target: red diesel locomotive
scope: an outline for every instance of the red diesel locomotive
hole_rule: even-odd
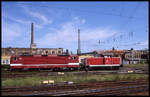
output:
[[[99,67],[118,68],[120,67],[121,61],[120,57],[98,57],[90,58],[86,58],[81,61],[82,67],[80,67],[79,58],[79,56],[77,55],[44,55],[46,56],[40,55],[33,55],[27,56],[22,55],[18,56],[11,56],[10,63],[10,68],[11,70],[16,69],[46,69],[59,70],[63,69],[72,70],[76,70],[80,68],[89,69],[95,68],[98,69]]]
[[[120,57],[95,57],[93,58],[88,58],[84,59],[84,63],[86,68],[93,69],[91,68],[96,69],[98,69],[103,67],[104,68],[115,69],[119,69],[120,65],[121,65],[121,61]]]

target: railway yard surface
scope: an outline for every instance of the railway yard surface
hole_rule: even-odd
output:
[[[2,96],[149,96],[149,69],[148,65],[144,66],[140,65],[141,66],[133,66],[125,65],[124,67],[120,67],[120,69],[118,70],[95,70],[86,72],[84,71],[63,71],[59,72],[45,71],[20,71],[22,72],[17,71],[13,71],[13,72],[2,70],[1,79],[2,82],[1,93]],[[51,81],[51,83],[42,83],[45,81]]]

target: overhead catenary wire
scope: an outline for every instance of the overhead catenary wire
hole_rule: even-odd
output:
[[[117,14],[108,13],[100,12],[88,10],[84,10],[72,8],[61,7],[57,7],[52,5],[41,5],[37,4],[39,5],[33,4],[19,3],[17,4],[22,5],[28,5],[33,6],[44,7],[55,8],[71,11],[69,12],[74,11],[83,12],[94,13],[102,15],[106,15],[115,16],[125,17],[122,15],[118,15],[120,14],[115,15]],[[133,11],[132,14],[135,14],[136,10],[137,10],[140,3],[138,1],[138,4]],[[133,15],[129,16],[124,16],[130,19],[134,19],[135,18],[135,19],[138,17],[135,17]],[[127,21],[126,26],[128,23]],[[123,2],[122,4],[124,4]],[[123,7],[122,6],[122,8],[123,8]],[[139,21],[139,18],[138,19]],[[123,25],[124,27],[124,24]]]
[[[128,37],[124,39],[134,38],[133,37],[133,32],[128,32],[127,36],[126,34],[125,36],[125,32],[119,34],[118,33],[114,35],[113,35],[112,39],[114,43],[117,42],[116,39],[120,39],[119,38],[120,37],[121,41],[122,39],[122,38],[126,36]],[[139,3],[140,5],[139,1],[136,6],[131,13],[130,18],[129,17],[130,21],[129,19],[126,23],[122,23],[124,24],[120,27],[126,28],[124,27],[126,26],[130,23],[128,22],[131,22],[132,18],[133,20],[134,15],[138,9],[139,7]],[[123,29],[121,28],[120,28],[121,30]],[[120,35],[120,34],[121,34],[122,35]],[[109,37],[109,39],[110,39],[110,38]],[[118,38],[117,38],[117,37],[118,37]]]
[[[90,13],[94,14],[93,13],[95,14],[104,15],[117,16],[124,17],[123,14],[119,15],[121,14],[116,14],[101,12],[93,11],[85,10],[70,8],[63,7],[59,7],[48,5],[41,5],[37,4],[39,5],[34,4],[30,4],[20,3],[22,6],[22,4],[25,5],[36,6],[41,7],[54,8],[66,10],[70,13],[71,13],[71,11],[83,12]],[[129,19],[134,19],[135,17],[134,18],[131,14],[131,16],[124,16]],[[113,38],[114,42],[116,42],[116,39]],[[137,8],[137,5],[134,10],[134,12]],[[126,26],[128,23],[127,21]],[[123,2],[122,4],[124,4]],[[133,11],[132,13],[134,13]],[[139,3],[138,2],[138,4],[139,4]],[[122,8],[123,8],[123,7],[122,6]],[[139,20],[139,19],[138,18],[138,20]],[[115,37],[116,37],[116,36],[115,35]]]

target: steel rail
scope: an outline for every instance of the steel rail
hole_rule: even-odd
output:
[[[103,93],[109,92],[105,95],[114,95],[114,94],[110,92],[120,91],[116,94],[118,94],[121,90],[121,92],[126,91],[128,91],[125,89],[137,89],[135,90],[130,90],[130,94],[132,92],[147,91],[148,89],[148,85],[133,85],[135,86],[130,86],[122,87],[122,86],[110,88],[98,89],[87,89],[79,90],[65,91],[56,92],[50,93],[52,92],[48,93],[40,93],[34,94],[20,95],[21,96],[65,96],[80,95],[90,95],[92,93]],[[104,95],[106,94],[102,94]]]
[[[31,87],[27,87],[19,88],[21,87],[16,87],[2,88],[2,90],[0,91],[5,92],[10,92],[19,91],[17,92],[22,91],[28,91],[30,89],[34,91],[36,91],[40,89],[41,88],[47,89],[52,88],[57,88],[62,87],[66,88],[64,87],[69,88],[76,88],[77,90],[78,86],[80,88],[87,88],[91,86],[91,85],[84,84],[76,83],[74,84],[55,84],[43,85]],[[114,82],[116,83],[112,82],[107,82],[93,83],[92,85],[97,86],[103,86],[107,83],[110,85],[116,84],[119,85],[130,85],[143,84],[147,84],[148,82],[147,81],[143,79],[143,80],[128,81],[124,81]]]

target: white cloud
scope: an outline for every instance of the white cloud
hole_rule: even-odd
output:
[[[84,20],[84,21],[86,20],[82,19],[73,18],[72,21],[61,24],[61,28],[59,29],[54,29],[52,34],[51,32],[48,33],[37,41],[40,45],[46,45],[59,44],[66,43],[64,44],[68,43],[71,43],[76,41],[77,39],[77,32],[76,32],[77,30],[75,29],[75,25],[83,21]],[[82,23],[78,25],[84,24]]]
[[[42,14],[44,13],[37,11],[39,12],[35,11],[32,11],[30,7],[24,6],[19,7],[21,6],[18,7],[25,9],[24,10],[25,14],[26,14],[32,18],[28,19],[23,18],[25,17],[21,18],[17,18],[12,16],[13,15],[9,16],[11,15],[6,15],[2,14],[3,19],[4,18],[7,18],[14,21],[18,23],[25,24],[29,25],[30,24],[35,21],[33,20],[36,19],[37,23],[36,21],[35,27],[39,29],[43,28],[44,26],[48,24],[52,24],[53,21],[45,16],[45,14]],[[20,3],[19,1],[18,4]]]
[[[27,11],[28,16],[33,17],[30,19],[28,19],[24,17],[21,18],[17,17],[12,16],[14,15],[9,15],[9,13],[6,14],[6,12],[3,12],[2,17],[2,45],[4,46],[8,45],[12,45],[14,46],[17,41],[17,44],[15,45],[19,44],[18,47],[21,43],[21,45],[24,44],[20,42],[24,40],[18,41],[17,40],[17,39],[23,37],[24,34],[27,33],[30,33],[30,30],[28,28],[26,29],[25,27],[30,27],[30,24],[33,22],[34,18],[39,19],[36,21],[40,21],[39,23],[35,23],[34,27],[35,26],[37,28],[43,28],[45,25],[53,23],[52,22],[52,20],[48,19],[45,15],[40,13],[41,12],[34,12],[29,10],[29,9],[25,7],[21,7],[19,8],[24,8],[24,10],[25,12],[26,10],[25,15]],[[31,34],[27,35],[27,34],[26,35],[25,37],[29,36]],[[23,39],[25,40],[24,37]]]
[[[53,21],[45,16],[45,14],[42,14],[44,13],[37,11],[39,12],[35,11],[31,11],[31,9],[29,9],[29,8],[24,6],[23,9],[24,7],[25,12],[31,16],[32,17],[38,19],[36,20],[41,22],[37,24],[36,23],[35,27],[39,28],[39,29],[44,27],[44,26],[48,24],[52,24]]]
[[[81,37],[84,37],[81,39],[85,41],[96,40],[101,39],[105,39],[112,36],[118,32],[111,30],[113,29],[107,28],[102,28],[98,27],[96,28],[88,28],[83,30],[81,34]]]
[[[55,29],[52,34],[51,32],[50,32],[45,35],[38,40],[37,41],[38,45],[44,46],[48,46],[57,45],[55,44],[59,45],[64,43],[64,44],[75,41],[76,39],[75,38],[77,37],[74,36],[75,34],[73,30],[74,30],[74,29],[70,22],[67,23],[66,23],[59,29]]]
[[[75,50],[76,52],[78,41],[77,43],[78,39],[78,29],[76,28],[79,28],[74,26],[76,25],[81,26],[81,25],[83,26],[85,24],[86,20],[84,19],[82,19],[78,17],[75,17],[71,20],[73,21],[66,22],[62,24],[61,23],[61,28],[57,29],[55,29],[52,31],[53,33],[50,32],[46,34],[42,37],[37,40],[36,42],[38,46],[43,47],[58,47],[58,46],[63,48],[67,48],[73,50]],[[80,29],[81,45],[82,48],[83,43],[87,42],[87,46],[92,44],[89,43],[94,43],[96,39],[97,42],[100,39],[104,39],[108,38],[117,33],[117,32],[112,30],[112,29],[107,27],[102,29],[102,28],[99,27],[95,28],[89,28],[84,27]]]
[[[9,19],[15,22],[23,24],[31,24],[31,21],[29,20],[25,20],[14,17],[7,14],[7,15],[2,14],[2,18],[5,19],[3,18]]]
[[[49,24],[50,23],[51,25],[52,21],[47,19],[46,16],[45,16],[40,13],[36,12],[28,11],[28,12],[31,16],[36,18],[40,20],[42,20],[43,24]]]

